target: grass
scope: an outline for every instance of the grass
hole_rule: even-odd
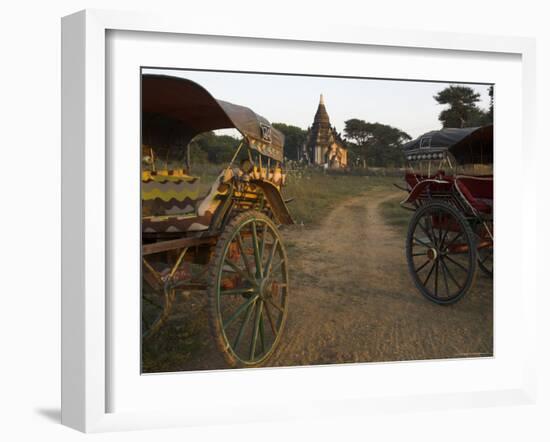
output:
[[[210,342],[209,336],[208,321],[205,293],[201,292],[185,295],[178,292],[175,304],[168,321],[164,324],[154,336],[142,342],[142,372],[147,373],[178,371],[188,364],[194,354],[200,353]]]
[[[299,177],[293,176],[288,177],[287,185],[283,189],[284,199],[295,198],[289,205],[289,209],[296,223],[307,225],[318,225],[334,207],[346,199],[362,194],[377,187],[387,187],[397,179],[389,177],[341,175],[332,175],[314,171]]]
[[[407,230],[411,215],[411,211],[406,210],[400,206],[400,202],[405,198],[405,192],[404,194],[380,203],[380,211],[387,224],[397,228],[401,233],[405,234]]]
[[[201,346],[201,340],[196,337],[198,333],[192,329],[190,331],[189,321],[186,326],[178,325],[173,321],[168,323],[149,341],[143,342],[142,353],[142,371],[145,373],[150,373],[172,371],[176,371],[182,366],[191,358],[193,353],[198,351]]]
[[[221,164],[212,164],[208,163],[206,164],[197,164],[192,166],[191,171],[191,175],[199,178],[199,194],[201,197],[206,195],[209,191],[212,185],[221,172],[227,165]]]

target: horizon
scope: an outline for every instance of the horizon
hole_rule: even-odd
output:
[[[344,133],[345,121],[353,118],[395,127],[409,134],[413,139],[429,131],[441,129],[442,125],[438,118],[439,113],[448,106],[438,104],[433,97],[438,92],[451,85],[468,86],[480,95],[479,108],[485,111],[489,108],[490,100],[488,93],[489,84],[434,81],[365,78],[329,77],[309,75],[294,75],[174,69],[162,69],[144,68],[141,73],[170,75],[195,81],[209,91],[215,98],[249,107],[272,123],[282,123],[307,130],[311,125],[322,94],[331,124],[340,133]],[[222,129],[222,133],[232,130]]]

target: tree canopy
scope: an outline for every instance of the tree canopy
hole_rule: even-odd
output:
[[[191,162],[196,164],[205,163],[216,163],[214,164],[228,163],[234,155],[239,143],[239,139],[229,135],[218,135],[211,131],[200,134],[195,137],[190,144],[191,154]]]
[[[221,164],[229,162],[234,154],[239,143],[239,139],[229,135],[219,135],[212,131],[201,134],[195,137],[190,144],[191,152],[191,162],[196,164],[207,163]],[[288,159],[295,160],[299,158],[299,153],[306,138],[306,131],[298,127],[281,123],[274,123],[272,126],[279,130],[285,135],[284,156]],[[238,157],[243,157],[245,154],[244,149]]]
[[[403,164],[403,155],[401,149],[402,144],[411,139],[407,133],[397,128],[377,122],[373,123],[358,119],[350,119],[345,122],[344,134],[348,142],[347,144],[353,156],[363,162],[372,166],[379,167],[390,166],[397,167]]]
[[[457,85],[451,85],[437,93],[434,98],[440,105],[448,105],[448,107],[440,112],[439,118],[444,128],[457,128],[481,126],[492,123],[492,103],[489,111],[485,111],[479,108],[477,104],[480,100],[480,94],[476,92],[470,87]],[[492,100],[492,85],[489,91]]]
[[[285,138],[284,151],[284,157],[288,159],[295,160],[300,159],[300,153],[302,146],[306,140],[307,132],[299,127],[282,123],[273,123],[272,126],[284,134]]]

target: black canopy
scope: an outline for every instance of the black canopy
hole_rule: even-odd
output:
[[[195,82],[178,77],[146,74],[142,76],[142,131],[144,144],[156,145],[165,149],[183,148],[197,135],[203,132],[226,128],[236,128],[248,142],[250,147],[269,157],[279,161],[283,160],[284,135],[270,125],[268,120],[246,107],[215,99],[208,91]]]
[[[403,147],[406,156],[414,158],[428,154],[437,153],[447,151],[453,155],[459,164],[489,164],[493,162],[493,124],[488,126],[467,128],[446,128],[441,130],[428,132],[422,135],[416,139],[406,143]]]

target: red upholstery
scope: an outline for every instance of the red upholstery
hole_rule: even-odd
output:
[[[486,213],[491,213],[493,208],[493,177],[491,176],[478,177],[474,176],[458,176],[455,180],[458,189],[470,204],[478,211]]]
[[[405,174],[405,180],[411,189],[407,202],[414,200],[429,186],[431,192],[442,192],[449,191],[454,182],[457,188],[472,207],[481,212],[486,213],[492,213],[493,205],[493,175],[479,176],[445,176],[443,171],[438,171],[438,173],[432,176],[427,176],[410,173]]]

